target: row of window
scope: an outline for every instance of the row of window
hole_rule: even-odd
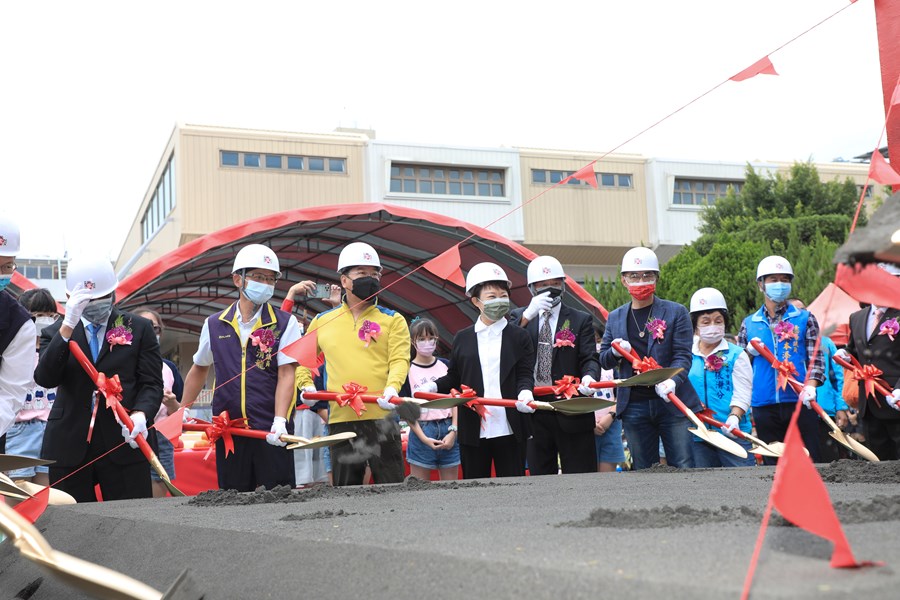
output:
[[[147,241],[162,225],[165,219],[169,215],[176,205],[173,155],[169,160],[162,175],[159,180],[157,187],[142,219],[142,242]]]
[[[241,167],[255,169],[259,169],[320,172],[346,173],[346,158],[335,158],[255,153],[251,152],[221,151],[220,156],[220,164],[224,167]]]
[[[633,176],[630,174],[612,173],[594,173],[598,186],[606,188],[633,188]],[[532,182],[542,184],[556,184],[575,173],[574,171],[532,169]],[[581,180],[573,178],[568,181],[567,185],[577,186],[590,184]]]
[[[678,205],[693,205],[702,206],[715,204],[716,200],[725,196],[729,187],[734,188],[735,193],[739,194],[743,184],[740,180],[729,181],[721,180],[676,179],[674,187],[673,204]]]
[[[462,195],[501,198],[505,197],[505,173],[504,169],[466,168],[426,165],[398,164],[391,165],[390,178],[390,192],[448,195]]]
[[[54,276],[56,269],[56,267],[52,265],[26,265],[17,265],[17,271],[30,280],[41,279],[50,279],[59,278]]]

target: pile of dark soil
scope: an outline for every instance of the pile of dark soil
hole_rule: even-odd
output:
[[[871,462],[863,460],[842,459],[818,468],[824,482],[839,483],[878,483],[891,484],[900,483],[900,461]]]
[[[330,510],[318,511],[306,514],[290,514],[278,519],[281,521],[301,521],[342,517],[353,515],[353,513],[346,512],[342,509],[334,511]]]
[[[735,507],[723,506],[717,509],[699,509],[685,505],[674,507],[665,506],[655,509],[613,510],[603,508],[595,509],[586,520],[562,523],[561,526],[578,527],[608,527],[624,529],[651,529],[686,526],[700,524],[743,521],[742,522],[758,522],[762,519],[760,512],[745,506]]]

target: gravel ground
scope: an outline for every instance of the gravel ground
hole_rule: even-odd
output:
[[[260,491],[248,494],[213,492],[190,499],[144,500],[50,508],[37,524],[55,549],[125,572],[163,592],[186,567],[206,598],[423,598],[595,598],[600,594],[618,598],[735,598],[739,597],[775,468],[760,468],[677,471],[660,467],[642,472],[539,477],[441,484],[409,480],[403,484],[357,488]],[[841,461],[821,469],[857,559],[884,561],[886,566],[840,571],[827,566],[832,545],[789,525],[774,514],[756,575],[752,598],[896,598],[900,582],[893,563],[900,554],[900,494],[897,464]],[[22,558],[6,543],[0,545],[0,598],[81,598]]]

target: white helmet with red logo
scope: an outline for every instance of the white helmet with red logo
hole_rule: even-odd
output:
[[[111,262],[107,259],[99,256],[81,256],[69,261],[67,266],[66,283],[66,292],[71,295],[77,289],[86,289],[91,290],[91,298],[95,299],[104,297],[114,291],[119,284]]]
[[[537,282],[553,279],[565,279],[566,275],[560,262],[555,258],[551,256],[538,256],[528,265],[527,272],[527,284],[530,285]]]
[[[714,310],[723,310],[727,312],[727,305],[723,294],[715,288],[708,287],[702,288],[696,291],[691,298],[690,303],[690,313],[703,312]]]
[[[466,279],[466,295],[471,297],[471,292],[474,287],[480,284],[491,281],[497,281],[506,282],[508,286],[512,286],[505,272],[501,267],[494,263],[488,262],[477,263],[467,274]]]
[[[271,249],[264,245],[258,244],[251,244],[243,247],[237,254],[233,266],[232,273],[248,269],[263,269],[273,271],[276,275],[280,275],[280,270],[279,261],[276,255]]]
[[[631,249],[625,253],[622,262],[621,273],[631,272],[654,271],[659,272],[659,262],[657,256],[651,249],[643,247],[637,247]]]
[[[347,268],[357,266],[371,266],[382,269],[378,254],[372,246],[363,242],[352,242],[343,248],[340,253],[338,261],[337,271],[340,272]]]
[[[758,266],[757,273],[757,281],[769,275],[782,274],[786,274],[793,278],[794,274],[791,264],[786,258],[776,255],[772,255],[761,260]]]

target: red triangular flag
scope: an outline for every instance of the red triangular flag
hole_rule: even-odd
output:
[[[587,183],[598,190],[598,186],[595,173],[593,167],[596,162],[596,160],[575,172],[571,177]]]
[[[25,500],[14,506],[15,510],[32,524],[42,515],[48,505],[50,488],[45,486],[42,490]]]
[[[874,264],[862,265],[858,264],[853,267],[845,264],[838,264],[834,283],[845,292],[857,301],[882,307],[900,308],[900,277],[893,276]]]
[[[155,427],[158,432],[166,437],[169,441],[173,441],[182,434],[182,428],[184,408],[180,408],[179,410],[172,414],[155,423]]]
[[[810,457],[803,451],[803,445],[795,415],[789,425],[785,439],[784,453],[777,464],[772,491],[772,498],[774,505],[785,519],[813,534],[831,541],[834,545],[830,564],[833,568],[858,566],[831,502],[826,488]]]
[[[896,105],[900,104],[900,82],[899,80],[893,92],[891,100],[890,105]]]
[[[895,171],[891,165],[887,163],[879,150],[875,150],[872,155],[870,163],[869,177],[875,181],[884,185],[900,185],[900,175]]]
[[[746,80],[761,74],[778,75],[771,61],[767,55],[750,66],[730,78],[730,80],[738,82]]]
[[[314,330],[308,332],[296,341],[279,350],[296,361],[302,366],[307,368],[315,374],[318,374],[317,361],[317,332]]]
[[[465,279],[460,267],[461,261],[458,243],[441,254],[424,263],[423,267],[435,275],[441,278],[449,281],[461,287],[465,287]]]

